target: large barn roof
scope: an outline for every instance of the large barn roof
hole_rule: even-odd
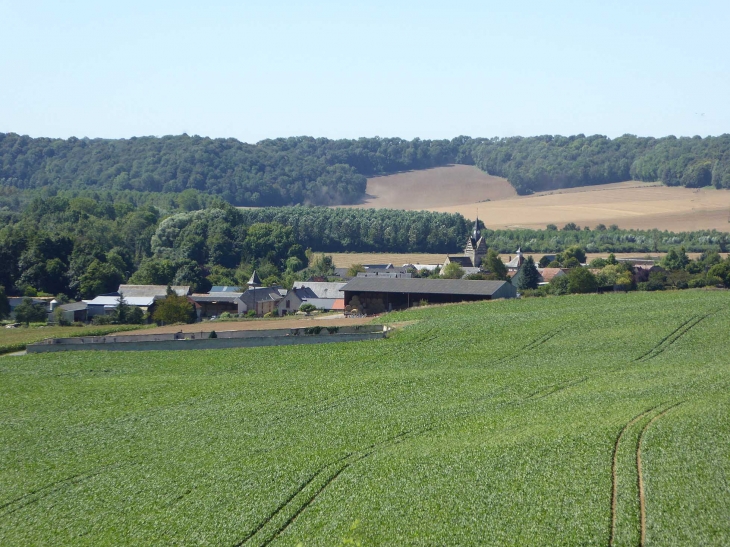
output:
[[[501,281],[438,279],[404,279],[382,278],[354,278],[341,289],[348,292],[369,292],[425,294],[481,295],[490,296],[499,290],[507,282]]]
[[[118,293],[124,294],[125,298],[140,297],[165,297],[167,293],[167,285],[129,285],[123,284],[119,286]],[[190,293],[190,286],[171,286],[170,288],[179,296],[184,296]]]

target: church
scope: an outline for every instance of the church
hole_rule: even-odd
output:
[[[444,263],[444,267],[451,262],[457,262],[463,269],[471,268],[477,271],[481,268],[482,261],[487,254],[487,245],[479,227],[479,220],[477,216],[473,229],[467,240],[466,246],[462,255],[447,255]],[[469,271],[467,269],[467,273],[474,273]]]

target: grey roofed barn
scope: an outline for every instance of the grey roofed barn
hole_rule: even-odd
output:
[[[193,294],[191,297],[193,301],[198,302],[234,302],[242,296],[244,292],[229,292],[225,291],[223,292],[212,292],[205,294]]]
[[[342,290],[346,283],[316,282],[303,282],[293,282],[293,290],[302,289],[308,290],[304,294],[308,298],[338,299],[344,297]]]
[[[164,298],[167,294],[167,285],[129,285],[121,284],[117,292],[124,295],[125,298],[144,297],[157,297]],[[171,290],[175,292],[179,296],[185,296],[190,294],[190,286],[170,286]]]
[[[418,294],[441,294],[473,296],[491,296],[503,291],[506,285],[512,287],[509,283],[502,281],[435,279],[398,279],[378,277],[374,278],[354,278],[341,289],[345,292],[390,292]]]

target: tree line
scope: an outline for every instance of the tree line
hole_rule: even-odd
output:
[[[717,137],[639,137],[628,135],[613,139],[598,135],[516,137],[487,139],[462,136],[449,140],[432,140],[388,138],[333,139],[306,137],[272,139],[250,144],[233,139],[214,139],[187,135],[122,139],[49,139],[0,133],[0,207],[19,208],[28,201],[24,194],[54,196],[62,192],[104,191],[172,196],[182,192],[215,196],[229,203],[242,206],[331,205],[356,203],[365,196],[366,177],[457,163],[473,165],[491,174],[506,177],[520,194],[560,188],[608,183],[633,179],[692,187],[713,186],[730,189],[730,134]]]
[[[333,261],[320,253],[349,251],[395,253],[461,253],[472,224],[459,214],[393,210],[347,209],[302,206],[271,208],[237,209],[219,199],[203,206],[196,200],[164,198],[157,206],[148,194],[85,191],[81,193],[34,199],[20,212],[0,211],[0,284],[8,294],[63,294],[73,298],[90,298],[116,289],[120,283],[192,285],[196,291],[206,291],[213,285],[244,285],[255,267],[265,282],[288,285],[309,275],[332,275]],[[621,230],[616,226],[602,226],[589,230],[570,223],[559,229],[554,225],[545,230],[481,230],[490,250],[511,254],[520,246],[524,252],[551,253],[579,246],[590,252],[661,252],[682,246],[688,251],[727,251],[728,234],[712,231],[677,233],[662,231]]]

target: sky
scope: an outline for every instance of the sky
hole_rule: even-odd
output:
[[[644,136],[717,135],[730,132],[730,1],[499,1],[309,1],[132,1],[123,2],[0,0],[0,130],[38,137],[126,138],[145,135],[189,134],[256,142],[261,139],[305,135],[333,138],[388,137],[434,139],[468,135],[474,137],[593,134],[615,137],[628,133]]]

